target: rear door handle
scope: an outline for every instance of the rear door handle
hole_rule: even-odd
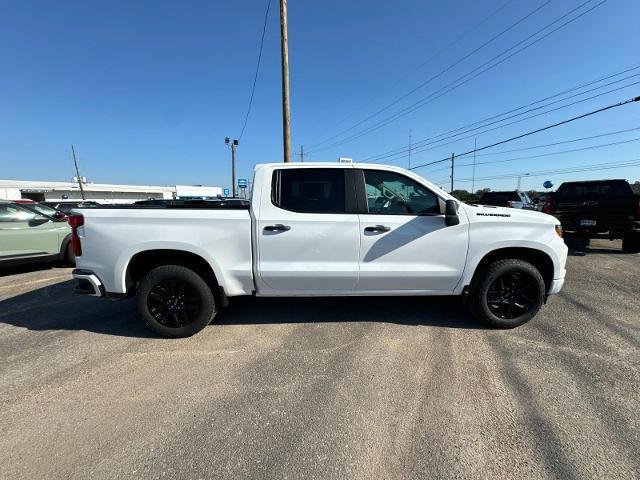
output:
[[[376,225],[374,226],[368,226],[364,228],[365,232],[387,232],[391,230],[391,228],[387,226],[383,225]]]
[[[274,225],[269,225],[264,227],[265,232],[266,231],[287,231],[291,229],[291,227],[287,225],[280,224],[276,224]]]

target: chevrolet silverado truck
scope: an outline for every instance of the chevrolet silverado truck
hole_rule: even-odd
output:
[[[391,302],[401,302],[400,296],[461,295],[474,315],[491,326],[510,329],[531,320],[549,296],[560,291],[564,281],[567,252],[558,220],[540,212],[494,207],[466,205],[414,173],[396,167],[366,164],[282,163],[256,166],[251,202],[167,201],[151,205],[105,206],[76,210],[70,219],[77,266],[72,275],[79,281],[76,292],[97,296],[118,297],[135,295],[140,316],[151,329],[165,337],[187,337],[206,327],[231,296],[251,295],[268,297],[361,296],[389,296]]]
[[[560,185],[557,191],[548,197],[543,208],[543,212],[556,216],[565,230],[573,232],[580,236],[588,238],[597,238],[622,239],[622,248],[625,253],[640,253],[640,196],[634,193],[629,183],[623,179],[599,180],[573,182],[566,182]]]

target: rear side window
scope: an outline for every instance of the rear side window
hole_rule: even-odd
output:
[[[345,213],[345,178],[344,169],[318,168],[298,168],[294,169],[281,169],[274,172],[272,191],[272,200],[275,205],[283,209],[303,213]]]

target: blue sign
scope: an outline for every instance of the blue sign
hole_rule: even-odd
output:
[[[549,180],[548,180],[544,182],[543,185],[544,188],[548,189],[553,187],[553,183]]]
[[[247,179],[238,179],[238,187],[241,188],[247,188],[248,183]]]
[[[224,197],[229,196],[230,192],[230,189],[228,188],[224,188],[223,191]]]

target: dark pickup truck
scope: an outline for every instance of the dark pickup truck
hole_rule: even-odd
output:
[[[605,237],[612,239],[623,238],[623,251],[630,253],[640,253],[640,196],[634,193],[627,180],[615,179],[617,180],[605,180],[574,182],[566,182],[560,185],[557,191],[549,196],[543,208],[543,212],[554,216],[560,220],[563,230],[573,232],[591,238]]]

